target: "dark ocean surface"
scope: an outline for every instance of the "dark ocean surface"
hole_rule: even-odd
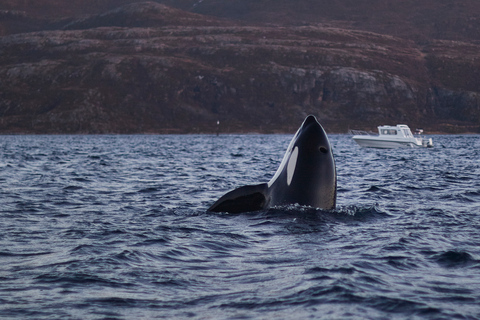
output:
[[[276,171],[292,135],[186,135],[153,135],[107,136],[0,136],[0,319],[450,319],[480,319],[480,135],[432,136],[436,146],[432,149],[377,150],[360,148],[346,135],[330,135],[338,172],[338,191],[337,208],[329,212],[297,205],[244,214],[212,214],[205,211],[219,197],[234,187],[268,181]]]

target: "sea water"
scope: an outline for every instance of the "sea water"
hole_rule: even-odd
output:
[[[0,319],[382,319],[480,319],[480,135],[433,136],[435,148],[380,150],[359,148],[348,135],[330,135],[338,173],[337,209],[328,211],[294,205],[244,214],[207,213],[207,208],[224,193],[235,187],[269,181],[277,169],[292,135],[169,135],[31,136],[0,136]]]

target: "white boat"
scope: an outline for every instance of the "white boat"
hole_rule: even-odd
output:
[[[408,126],[402,124],[394,126],[378,126],[378,135],[369,133],[364,131],[354,130],[349,131],[355,135],[352,137],[355,142],[362,147],[379,148],[387,149],[390,148],[402,148],[425,147],[433,147],[433,142],[431,138],[427,139],[420,136],[415,137]],[[416,130],[420,133],[424,130]]]

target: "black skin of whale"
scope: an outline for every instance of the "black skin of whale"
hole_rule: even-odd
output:
[[[336,168],[331,146],[325,131],[314,116],[308,115],[298,130],[289,145],[282,161],[273,178],[267,183],[240,187],[227,193],[214,203],[207,211],[214,212],[242,213],[267,209],[271,207],[295,204],[328,210],[336,207]]]

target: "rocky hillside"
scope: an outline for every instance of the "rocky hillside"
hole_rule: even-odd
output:
[[[223,132],[293,132],[308,113],[316,114],[329,132],[344,132],[349,128],[373,129],[379,124],[404,123],[436,132],[480,132],[480,45],[473,39],[458,41],[447,39],[404,37],[369,32],[365,26],[354,30],[355,18],[335,16],[336,25],[324,23],[298,23],[308,20],[308,11],[295,10],[289,23],[280,24],[274,18],[292,9],[288,1],[277,1],[278,5],[267,14],[269,24],[257,23],[263,11],[260,5],[269,4],[273,9],[272,1],[223,1],[238,7],[213,6],[214,1],[176,1],[176,5],[190,12],[154,2],[106,1],[73,1],[65,8],[60,5],[63,1],[6,1],[1,3],[0,38],[0,133],[164,133],[215,132],[218,119]],[[55,17],[48,18],[49,6],[39,6],[37,10],[26,10],[41,2],[58,5]],[[310,1],[296,1],[307,5]],[[21,2],[25,7],[14,7]]]
[[[156,0],[155,2],[178,8],[185,11],[251,23],[269,23],[279,25],[289,25],[322,24],[335,27],[362,30],[416,40],[426,41],[431,39],[465,41],[480,40],[480,7],[477,0],[358,0],[354,1],[348,0],[231,0],[227,1],[211,0]],[[16,11],[45,22],[55,20],[67,19],[90,14],[99,14],[130,3],[144,2],[144,0],[1,0],[0,11]],[[5,16],[0,21],[0,25],[5,25]]]

